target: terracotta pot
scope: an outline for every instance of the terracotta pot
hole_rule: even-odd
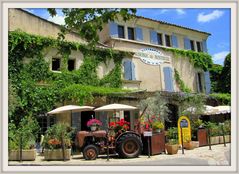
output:
[[[27,162],[27,160],[31,161],[35,160],[36,156],[36,151],[35,149],[31,149],[29,150],[22,150],[22,160],[26,160]],[[13,161],[21,160],[20,159],[20,151],[18,150],[10,150],[8,154],[8,160]]]
[[[183,145],[185,149],[190,150],[194,149],[195,147],[193,142],[191,141],[187,142],[184,142]]]
[[[167,154],[173,155],[171,154],[177,154],[178,150],[178,144],[172,144],[174,145],[166,144],[165,143],[165,147],[167,152]]]
[[[53,150],[49,149],[45,149],[44,154],[45,161],[46,160],[63,160],[63,156],[62,149],[51,149]],[[65,158],[66,160],[70,160],[71,154],[71,149],[66,149],[65,152]]]

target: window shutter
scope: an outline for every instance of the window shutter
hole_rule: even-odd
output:
[[[178,48],[178,43],[177,36],[173,34],[172,37],[172,45],[174,48]]]
[[[191,48],[190,44],[190,40],[186,37],[184,39],[184,47],[186,50],[190,50]]]
[[[203,52],[207,53],[208,52],[207,47],[206,39],[205,41],[204,39],[202,43],[203,51]]]
[[[110,29],[110,36],[113,37],[118,37],[118,25],[116,23],[112,22],[109,23]]]
[[[207,72],[204,73],[205,82],[206,94],[210,94],[211,88],[210,74],[208,70]]]
[[[157,32],[152,30],[150,32],[150,42],[153,44],[157,44]]]
[[[132,80],[132,66],[131,68],[132,64],[131,66],[131,61],[128,60],[124,62],[124,76],[125,80]]]
[[[136,40],[141,41],[143,41],[143,35],[142,28],[137,27],[136,29],[135,27],[136,36]]]
[[[173,82],[172,73],[172,69],[169,67],[165,67],[163,68],[164,74],[165,89],[167,91],[172,92],[174,91]]]
[[[131,70],[132,76],[132,80],[136,80],[135,75],[135,66],[133,62],[131,62]]]
[[[196,80],[197,88],[197,92],[201,93],[199,92],[202,92],[200,90],[199,77],[197,72],[196,74]]]

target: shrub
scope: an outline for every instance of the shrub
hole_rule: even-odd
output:
[[[46,149],[58,149],[62,148],[62,141],[63,139],[64,143],[65,148],[70,148],[71,146],[71,136],[73,132],[74,132],[72,128],[68,125],[64,123],[58,123],[56,124],[55,124],[46,131],[46,134],[44,138],[43,145]]]

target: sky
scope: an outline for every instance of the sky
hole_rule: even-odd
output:
[[[231,22],[230,9],[222,8],[218,9],[214,8],[206,8],[208,9],[200,8],[195,8],[191,9],[189,8],[177,9],[169,8],[171,9],[161,8],[150,9],[142,8],[137,10],[136,16],[137,15],[157,20],[159,20],[174,24],[179,25],[198,30],[206,32],[211,33],[207,41],[208,52],[212,57],[215,64],[223,65],[224,60],[226,56],[230,51],[230,26]],[[63,14],[59,8],[57,11],[57,15],[52,18],[49,14],[46,9],[39,9],[36,8],[32,9],[23,9],[38,16],[58,24],[64,24],[64,18]]]

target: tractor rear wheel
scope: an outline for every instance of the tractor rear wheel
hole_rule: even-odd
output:
[[[85,160],[94,160],[98,157],[99,153],[99,150],[97,146],[93,145],[87,145],[83,150],[83,156]]]
[[[119,157],[124,158],[133,158],[137,157],[141,154],[143,145],[141,140],[139,136],[136,135],[131,133],[132,134],[125,134],[120,137],[116,143],[116,150],[119,155]]]

